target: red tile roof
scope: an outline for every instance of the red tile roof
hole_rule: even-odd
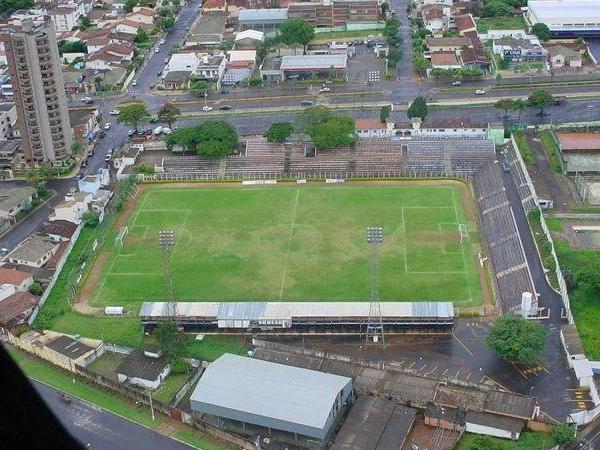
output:
[[[382,123],[379,119],[363,118],[359,118],[355,120],[356,130],[377,129],[386,129],[388,124]]]
[[[423,14],[425,19],[428,21],[441,18],[444,16],[443,11],[441,8],[430,8],[432,9],[425,10]]]
[[[455,17],[455,22],[457,27],[459,31],[464,31],[473,29],[477,28],[474,20],[471,15],[465,15],[463,16],[459,16]]]
[[[0,267],[0,285],[3,284],[21,285],[27,278],[31,277],[30,273],[14,269],[4,268],[6,267]]]
[[[458,60],[454,51],[441,51],[437,52],[431,52],[431,60],[432,66],[439,66],[458,65],[460,64]]]
[[[562,150],[565,151],[600,151],[600,133],[592,133],[576,132],[572,133],[566,132],[560,132],[556,134]]]
[[[10,296],[0,302],[0,324],[5,325],[14,320],[20,318],[28,310],[34,307],[38,304],[38,300],[29,293],[27,292],[18,292]]]

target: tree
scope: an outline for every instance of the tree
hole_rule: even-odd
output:
[[[174,104],[170,102],[166,102],[159,110],[157,114],[158,120],[161,122],[168,124],[169,128],[172,128],[172,124],[176,122],[181,114],[181,111]]]
[[[413,56],[413,64],[416,70],[420,73],[424,73],[429,67],[431,63],[428,59],[424,57],[422,53],[414,53]]]
[[[78,155],[82,153],[84,149],[84,146],[80,139],[75,138],[71,146],[71,151],[74,155]]]
[[[201,156],[216,158],[226,156],[231,154],[231,149],[226,143],[216,140],[210,140],[199,143],[196,149],[196,153]]]
[[[489,436],[481,435],[477,435],[472,441],[466,450],[500,450],[501,446]]]
[[[428,113],[428,109],[426,101],[424,97],[418,96],[413,101],[410,105],[407,111],[407,115],[409,119],[414,117],[418,117],[424,120]]]
[[[556,425],[553,431],[553,436],[557,444],[561,446],[571,444],[575,442],[576,432],[575,427],[571,424],[561,423]]]
[[[38,171],[34,169],[30,169],[26,171],[25,176],[25,180],[30,184],[33,186],[37,186],[38,182],[40,181],[40,177]]]
[[[496,320],[485,339],[486,346],[502,358],[508,361],[524,364],[533,364],[544,350],[545,330],[542,325],[535,321],[530,321],[516,315],[505,315]]]
[[[306,131],[311,137],[316,148],[321,150],[338,148],[352,144],[356,141],[357,137],[355,127],[355,119],[349,116],[337,115],[332,115],[326,122],[308,127]]]
[[[210,87],[209,82],[205,80],[196,80],[191,83],[188,89],[191,94],[197,97],[203,97],[207,94],[208,94]]]
[[[39,176],[41,180],[48,180],[52,178],[56,175],[55,169],[51,166],[50,165],[45,163],[41,165],[38,171]]]
[[[540,39],[540,41],[548,41],[550,38],[550,31],[547,25],[543,23],[537,23],[533,25],[530,32]]]
[[[45,181],[38,181],[36,184],[36,191],[38,198],[43,199],[47,198],[48,196],[48,190],[47,185]]]
[[[542,115],[544,114],[544,108],[545,108],[553,104],[554,102],[553,96],[548,92],[543,90],[536,90],[530,94],[527,100],[527,105],[531,107],[535,107],[540,108],[539,114]]]
[[[387,119],[390,117],[392,108],[391,107],[390,105],[386,105],[380,108],[380,120],[382,123],[386,123]]]
[[[30,286],[28,290],[32,295],[34,295],[38,296],[42,294],[44,290],[43,287],[40,282],[36,281],[34,281]]]
[[[139,44],[148,42],[149,40],[148,34],[146,32],[141,26],[140,28],[138,28],[134,42]]]
[[[279,37],[282,43],[289,45],[303,45],[303,53],[306,54],[307,45],[314,39],[314,30],[310,24],[304,20],[299,18],[293,18],[283,22],[279,28]]]
[[[98,225],[100,221],[100,217],[98,213],[92,211],[88,211],[83,214],[82,219],[83,223],[87,226],[92,228],[97,226]]]
[[[133,103],[117,107],[119,114],[117,117],[117,122],[130,125],[134,127],[136,133],[137,133],[139,124],[146,121],[150,118],[150,114],[147,109],[145,103]]]
[[[497,101],[496,101],[494,105],[496,109],[503,110],[505,118],[508,114],[508,110],[512,109],[513,105],[513,100],[508,98],[504,99],[501,99]]]
[[[518,112],[518,115],[519,123],[521,122],[522,116],[526,108],[526,102],[522,99],[519,98],[514,100],[513,99],[511,109],[516,112]]]
[[[188,151],[192,151],[204,156],[216,157],[231,154],[237,145],[238,139],[237,133],[233,127],[224,121],[206,121],[200,125],[182,128],[175,131],[167,136],[166,143],[170,148],[174,145],[178,145],[184,148]]]
[[[138,0],[125,0],[123,8],[124,8],[125,12],[131,12],[136,5],[138,4]]]
[[[87,53],[87,47],[84,42],[78,41],[70,41],[62,40],[58,42],[59,55],[66,53]]]
[[[0,0],[0,13],[4,13],[8,11],[23,10],[31,8],[33,5],[33,0]]]
[[[287,140],[294,130],[293,125],[289,122],[276,122],[272,123],[268,130],[263,135],[267,140],[269,142],[283,143]]]
[[[600,291],[600,261],[596,260],[590,260],[589,262],[576,270],[574,276],[574,280],[577,286],[583,291],[589,293]]]
[[[91,27],[92,27],[92,23],[90,18],[86,16],[81,16],[79,19],[79,28],[81,31],[85,31]]]
[[[482,17],[488,17],[507,16],[512,14],[514,10],[510,6],[503,2],[498,0],[492,0],[487,3],[483,8],[482,13]]]
[[[175,23],[175,19],[172,15],[168,15],[170,16],[165,17],[159,21],[159,27],[164,31],[169,31],[174,27]]]
[[[155,331],[159,346],[165,356],[171,361],[175,360],[181,352],[182,346],[182,341],[178,331],[176,322],[172,320],[168,320],[159,324]]]
[[[401,51],[397,48],[393,48],[389,51],[387,59],[389,64],[392,68],[396,67],[396,65],[403,55]]]

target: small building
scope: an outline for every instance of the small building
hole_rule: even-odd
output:
[[[94,108],[90,109],[81,109],[69,109],[68,113],[71,125],[75,136],[85,142],[90,143],[92,142],[96,134],[100,129],[97,119],[98,110]]]
[[[391,120],[385,123],[378,119],[358,118],[355,123],[357,134],[360,138],[386,138],[394,135],[394,124]]]
[[[477,29],[475,21],[470,13],[462,16],[454,16],[454,23],[458,31],[460,36],[464,36],[468,33],[472,32],[476,32]]]
[[[110,182],[109,169],[103,168],[98,171],[96,175],[88,175],[79,179],[78,182],[78,188],[80,192],[94,193],[103,186],[107,186]]]
[[[98,356],[97,347],[90,346],[78,339],[75,339],[67,335],[60,335],[46,343],[45,346],[49,351],[54,353],[52,360],[56,364],[62,367],[69,368],[73,365],[77,364],[85,367]]]
[[[466,415],[465,426],[465,431],[471,433],[487,435],[507,439],[518,440],[521,432],[526,424],[521,420],[504,416],[482,412],[468,411]]]
[[[347,62],[347,55],[287,55],[282,58],[280,69],[283,75],[283,80],[292,79],[307,79],[315,76],[319,78],[342,78],[346,76]]]
[[[280,25],[288,19],[288,8],[274,8],[270,9],[243,9],[239,11],[238,22],[241,31],[248,30],[257,30],[262,32],[267,35],[274,34]]]
[[[9,262],[18,265],[23,265],[38,268],[43,267],[53,255],[57,252],[59,245],[47,236],[43,236],[38,234],[34,234],[23,241],[4,258]]]
[[[157,389],[170,372],[171,368],[170,364],[167,358],[163,355],[159,349],[147,347],[146,349],[135,349],[125,357],[116,370],[117,375],[119,382],[123,383],[128,382],[146,388],[153,389]]]
[[[55,220],[43,224],[39,232],[48,236],[55,242],[68,241],[72,240],[73,237],[78,228],[78,225],[72,222],[64,220]]]
[[[73,192],[66,195],[64,201],[58,204],[50,215],[49,218],[50,221],[59,220],[66,220],[76,224],[80,224],[84,213],[89,211],[89,205],[92,198],[92,194],[87,192]]]
[[[424,423],[430,426],[443,429],[462,432],[465,430],[465,421],[466,413],[463,409],[446,407],[438,405],[433,403],[429,403],[424,413]]]
[[[0,222],[4,223],[7,227],[16,224],[19,214],[23,211],[30,209],[32,206],[33,199],[37,192],[31,187],[19,187],[17,188],[0,188]]]
[[[342,427],[338,433],[330,450],[382,450],[401,449],[411,429],[416,417],[416,411],[411,408],[399,405],[394,402],[380,397],[367,396],[361,395],[351,409]]]
[[[192,75],[192,71],[188,70],[171,70],[165,74],[162,80],[162,84],[165,89],[170,90],[182,90],[187,88],[190,83],[190,79]]]
[[[246,50],[257,49],[261,44],[264,40],[264,33],[260,31],[250,29],[248,30],[242,31],[236,34],[234,40],[234,48],[237,50]]]
[[[547,48],[549,63],[551,68],[574,67],[581,67],[583,63],[583,59],[581,54],[577,51],[571,49],[564,46],[551,46]]]
[[[450,51],[454,52],[466,47],[470,46],[470,41],[466,38],[462,36],[460,37],[438,37],[428,36],[426,39],[426,44],[430,51],[434,52],[443,51]]]
[[[33,276],[29,273],[24,271],[2,267],[0,267],[0,285],[13,285],[17,291],[27,291],[33,282]]]
[[[264,428],[266,433],[277,430],[321,440],[326,438],[337,418],[351,399],[353,392],[351,378],[229,354],[225,354],[209,365],[200,379],[190,399],[192,411],[197,414],[207,414],[239,423],[243,429],[247,423]]]
[[[493,53],[498,55],[504,60],[510,63],[533,62],[541,62],[545,60],[546,50],[542,47],[537,38],[527,39],[515,38],[507,36],[493,41],[493,45],[492,47]]]
[[[28,292],[24,292],[20,291],[15,293],[0,301],[0,329],[9,330],[26,323],[38,304],[38,300]]]
[[[227,60],[223,54],[215,55],[209,55],[205,54],[200,57],[200,63],[198,66],[194,75],[198,78],[214,81],[217,81],[218,85],[226,68]]]
[[[431,69],[440,69],[444,70],[455,69],[459,69],[463,66],[457,55],[455,51],[440,51],[438,52],[433,52],[430,54],[431,62]]]
[[[555,134],[557,143],[561,154],[561,160],[564,173],[571,174],[587,174],[600,173],[600,133],[574,132],[556,132]]]
[[[600,0],[562,0],[558,3],[553,0],[532,0],[528,2],[526,16],[527,22],[532,25],[538,23],[543,23],[547,25],[553,37],[577,38],[578,37],[596,37],[600,35]]]
[[[448,29],[448,18],[451,8],[440,5],[428,5],[422,8],[421,15],[425,28],[434,34],[441,32]]]

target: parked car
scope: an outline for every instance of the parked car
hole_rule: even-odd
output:
[[[208,112],[213,110],[213,107],[209,106],[203,106],[202,109],[204,112]]]
[[[304,100],[302,101],[301,102],[301,106],[313,106],[314,104],[314,102],[309,100]]]
[[[159,42],[160,45],[165,44],[166,40],[165,38],[162,38]]]
[[[128,130],[128,136],[132,136],[136,133],[135,132],[134,130]]]
[[[219,110],[230,110],[231,108],[231,106],[229,105],[223,105],[219,107]]]
[[[161,134],[163,130],[162,126],[158,126],[160,127],[156,127],[153,131],[153,134],[158,136],[159,135]]]
[[[155,53],[159,53],[160,52],[160,48],[158,47],[157,46],[154,50]]]
[[[100,139],[101,138],[103,138],[107,135],[106,134],[104,131],[100,131],[98,135]]]
[[[463,85],[462,84],[462,82],[458,80],[457,80],[453,82],[452,81],[451,86],[455,86],[455,87]]]
[[[108,153],[105,157],[105,162],[109,162],[111,159],[112,158],[112,154],[110,153]]]
[[[567,102],[567,97],[565,96],[557,96],[553,98],[554,105],[562,105]]]
[[[60,392],[59,393],[58,395],[60,400],[61,401],[64,403],[69,404],[72,402],[72,397],[64,393]]]
[[[132,82],[132,86],[137,86],[137,80],[135,80]]]
[[[120,111],[117,109],[110,111],[110,115],[119,115]]]
[[[324,86],[318,91],[322,93],[325,92],[331,92],[331,88]]]
[[[164,128],[162,130],[164,134],[169,134],[173,132],[170,128],[166,127],[162,127]]]
[[[88,150],[87,155],[88,157],[92,157],[94,153],[93,149],[89,149],[91,150]]]
[[[475,94],[478,95],[483,95],[487,92],[486,91],[481,89],[477,89],[476,91],[475,89]]]
[[[109,130],[111,127],[111,123],[106,123],[104,126],[104,128],[105,130]],[[117,113],[118,115],[118,110]],[[111,113],[112,115],[112,112]]]

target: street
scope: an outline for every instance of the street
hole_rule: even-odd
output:
[[[88,448],[95,450],[190,450],[194,448],[116,415],[79,399],[75,398],[68,405],[59,399],[59,391],[33,380],[30,380],[40,396],[66,429],[75,438],[85,447],[90,444]]]

